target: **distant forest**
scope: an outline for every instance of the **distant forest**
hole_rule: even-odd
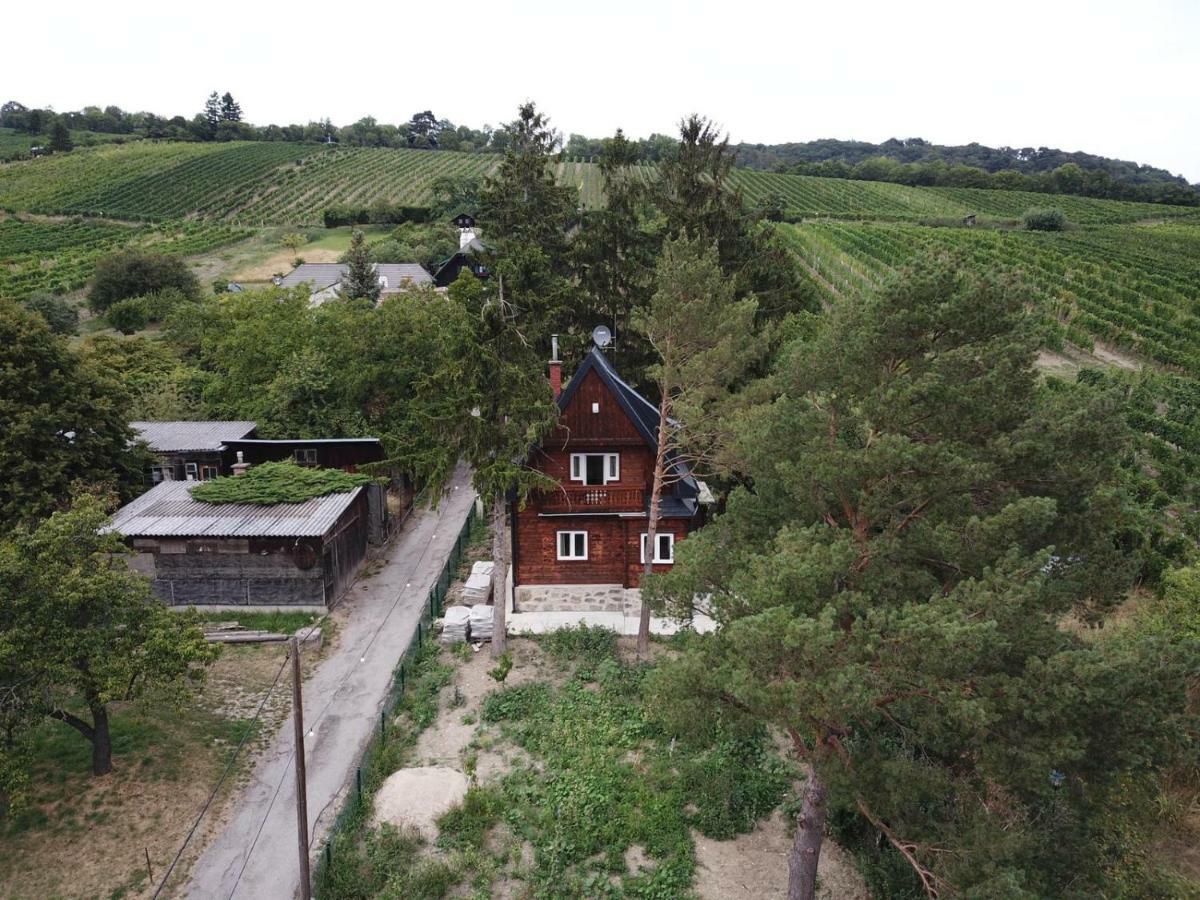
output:
[[[830,139],[773,145],[741,143],[735,146],[738,165],[763,171],[928,186],[978,187],[1200,206],[1200,187],[1157,167],[1080,152],[1068,152],[1052,148],[994,148],[975,143],[959,146],[937,145],[920,138],[892,139],[879,143]],[[315,142],[360,147],[401,147],[474,153],[503,153],[509,145],[510,125],[458,126],[426,109],[395,125],[367,116],[347,126],[336,126],[328,119],[288,125],[254,125],[244,121],[241,107],[229,92],[221,95],[214,91],[192,118],[126,111],[111,105],[60,113],[9,101],[0,108],[0,127],[10,134],[44,138],[44,150],[70,151],[73,136],[102,136],[105,141],[143,138],[190,141],[262,141]],[[572,133],[561,146],[568,158],[598,161],[604,157],[609,138],[592,138]],[[641,162],[658,163],[678,145],[674,135],[654,134],[632,142]],[[0,160],[25,158],[33,153],[31,140],[7,144],[0,139]]]

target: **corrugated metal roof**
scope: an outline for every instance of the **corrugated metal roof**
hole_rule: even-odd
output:
[[[229,440],[244,438],[256,428],[256,421],[135,421],[130,423],[142,439],[156,452],[173,452],[218,450]]]
[[[348,265],[332,263],[306,263],[296,268],[281,280],[279,286],[287,288],[307,284],[313,292],[323,290],[340,282],[348,270]],[[379,277],[386,280],[384,291],[395,291],[401,289],[405,282],[415,285],[431,283],[433,278],[421,265],[414,263],[403,263],[399,264],[375,264],[375,271]]]
[[[143,495],[118,510],[107,530],[132,537],[320,537],[331,529],[363,488],[357,487],[349,492],[330,494],[300,503],[266,506],[243,503],[212,504],[193,500],[189,493],[199,482],[162,482]]]

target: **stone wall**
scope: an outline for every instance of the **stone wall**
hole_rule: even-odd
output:
[[[640,608],[640,590],[624,588],[621,584],[595,584],[591,585],[520,585],[515,588],[514,611],[518,613],[559,611],[582,612],[615,612],[636,614]]]

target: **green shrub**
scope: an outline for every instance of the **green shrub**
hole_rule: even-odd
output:
[[[333,493],[347,492],[372,481],[371,476],[348,473],[338,469],[311,468],[299,466],[289,461],[265,463],[252,467],[243,475],[222,477],[198,484],[190,493],[193,499],[209,503],[248,503],[262,505],[272,505],[280,503],[298,503]]]
[[[25,308],[39,315],[43,318],[54,333],[65,335],[74,334],[78,324],[78,310],[62,297],[46,292],[37,292],[30,295],[23,304]]]
[[[605,627],[580,625],[576,628],[566,628],[551,632],[541,638],[542,646],[551,657],[560,662],[575,661],[594,666],[606,659],[615,658],[617,650],[617,635]]]
[[[154,252],[135,250],[113,255],[100,260],[96,265],[88,301],[93,311],[102,312],[121,300],[148,295],[169,288],[174,288],[187,298],[196,299],[200,294],[200,284],[181,257]]]
[[[106,310],[105,317],[110,326],[124,334],[132,334],[143,329],[150,323],[150,310],[148,300],[144,297],[132,297],[115,302]]]
[[[1025,212],[1023,218],[1024,226],[1027,230],[1042,231],[1061,231],[1065,228],[1066,220],[1062,210],[1055,208],[1031,208]]]
[[[493,723],[506,720],[514,721],[528,718],[548,707],[551,697],[549,685],[544,682],[536,682],[509,688],[488,695],[484,700],[481,712],[481,720],[486,723]]]

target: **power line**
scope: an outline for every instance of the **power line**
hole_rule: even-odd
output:
[[[260,717],[266,704],[279,681],[290,657],[290,651],[285,654],[276,676],[264,695],[253,717],[245,728],[243,735],[226,766],[177,852],[154,893],[152,900],[157,900],[170,878],[182,854],[190,842],[214,800],[231,771],[241,751],[254,730],[254,726]]]
[[[405,586],[398,591],[388,610],[360,655],[360,663],[364,661],[367,654],[376,641],[408,589],[412,584],[413,574],[420,570],[439,531],[435,529],[427,540],[417,561],[409,570],[405,578]],[[243,860],[228,900],[232,900],[237,891],[238,887],[275,804],[279,793],[295,759],[295,748],[289,756],[274,792],[249,848]],[[313,733],[328,710],[354,672],[354,668],[349,668],[309,727],[309,734]],[[313,824],[313,831],[322,814],[331,806],[332,799],[321,811]],[[313,629],[332,613],[332,609],[313,625]]]

